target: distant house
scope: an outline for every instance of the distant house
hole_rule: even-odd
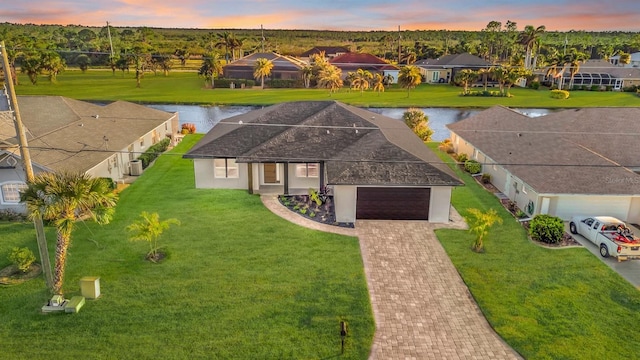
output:
[[[578,71],[573,78],[573,87],[585,87],[590,88],[594,86],[604,89],[619,90],[636,85],[640,85],[640,68],[616,66],[605,60],[598,59],[596,60],[588,60],[580,65]],[[538,74],[544,76],[543,84],[548,85],[560,83],[560,88],[570,90],[571,80],[571,75],[567,66],[562,73],[555,76],[557,77],[546,76],[546,69]]]
[[[398,73],[399,75],[399,69],[397,66],[390,64],[384,60],[373,55],[365,53],[359,53],[351,52],[349,53],[345,53],[330,60],[329,63],[337,67],[342,70],[342,76],[344,80],[348,74],[348,72],[354,72],[360,69],[367,70],[373,74],[378,73],[384,76],[390,75],[394,78],[393,83],[397,83]]]
[[[420,60],[416,61],[413,65],[418,66],[427,83],[450,83],[454,78],[457,72],[463,69],[479,70],[483,68],[488,69],[493,65],[477,56],[467,53],[463,53],[461,54],[454,54],[442,56],[441,58]]]
[[[640,223],[640,164],[638,160],[640,144],[637,140],[640,129],[640,108],[588,108],[559,111],[540,117],[532,118],[502,106],[497,106],[447,126],[451,132],[451,138],[456,153],[463,153],[482,164],[482,172],[490,175],[494,186],[528,215],[549,214],[567,220],[576,215],[610,215],[634,223]]]
[[[614,65],[632,68],[640,68],[640,52],[630,53],[630,61],[628,64],[624,64],[620,63],[620,55],[611,56],[609,59],[609,62]]]
[[[57,96],[18,96],[18,103],[22,121],[24,125],[33,166],[34,173],[49,171],[69,171],[86,173],[94,177],[107,177],[119,182],[132,173],[131,162],[152,145],[168,137],[175,139],[179,124],[178,114],[166,112],[127,102],[119,101],[104,105],[99,105]],[[19,202],[18,190],[25,186],[25,174],[18,146],[18,142],[13,122],[13,111],[9,110],[6,97],[1,97],[0,107],[0,209],[13,209],[21,212],[24,208]]]
[[[253,75],[256,62],[259,58],[264,58],[273,62],[273,67],[269,79],[296,80],[301,79],[301,70],[306,64],[302,60],[270,52],[264,53],[255,53],[234,61],[223,67],[223,77],[230,79],[237,79],[256,80]]]
[[[348,48],[340,46],[316,46],[311,49],[306,51],[299,56],[304,61],[308,63],[310,62],[310,58],[314,55],[317,55],[323,52],[326,59],[329,60],[346,53],[349,53],[350,51]]]
[[[309,189],[330,188],[333,195],[337,222],[353,222],[357,219],[426,220],[433,222],[449,222],[451,190],[462,183],[412,131],[400,121],[334,101],[305,101],[283,103],[230,118],[212,128],[183,158],[194,159],[195,183],[196,188],[216,188],[247,189],[250,193],[269,194],[308,194]]]

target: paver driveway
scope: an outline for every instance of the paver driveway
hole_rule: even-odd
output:
[[[370,359],[493,359],[521,359],[519,355],[503,342],[486,321],[458,273],[435,236],[433,225],[422,221],[357,221],[356,232],[359,238],[376,324],[376,331]]]

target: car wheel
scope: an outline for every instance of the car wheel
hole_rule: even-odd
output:
[[[607,246],[605,244],[601,244],[600,247],[600,252],[601,256],[605,258],[609,257],[609,252]]]
[[[572,221],[570,224],[570,232],[573,234],[577,234],[577,230],[576,226]]]

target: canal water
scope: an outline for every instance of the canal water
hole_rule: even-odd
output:
[[[195,124],[197,133],[206,133],[215,125],[222,120],[260,108],[253,106],[209,106],[187,105],[154,104],[147,106],[157,109],[170,112],[179,112],[180,123],[191,123]],[[432,140],[437,141],[441,141],[451,136],[445,125],[459,121],[479,112],[483,110],[479,109],[435,108],[420,108],[428,116],[430,128],[434,131]],[[403,114],[408,108],[369,108],[370,111],[401,121]],[[531,117],[536,117],[545,115],[553,111],[549,109],[513,109]]]

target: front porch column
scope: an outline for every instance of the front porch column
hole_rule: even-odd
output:
[[[248,186],[247,186],[249,194],[253,194],[254,193],[253,180],[253,165],[250,161],[248,164],[248,177],[247,182],[248,180]]]
[[[289,173],[288,168],[288,163],[285,162],[283,165],[284,171],[284,194],[287,195],[289,194],[289,181],[288,177]]]
[[[319,184],[320,188],[318,189],[320,193],[321,192],[325,186],[325,175],[324,173],[325,165],[323,161],[322,160],[319,164]]]

